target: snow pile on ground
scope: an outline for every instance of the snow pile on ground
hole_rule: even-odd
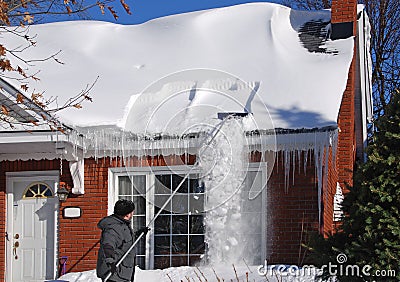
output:
[[[101,279],[96,277],[96,270],[89,270],[91,271],[87,271],[76,273],[69,273],[62,276],[57,280],[55,281],[59,281],[78,282],[84,282],[82,281],[89,282],[101,282]]]
[[[264,275],[259,274],[258,271],[259,266],[245,266],[247,265],[235,266],[232,265],[228,266],[204,267],[192,267],[186,266],[169,268],[162,270],[142,270],[136,266],[135,278],[135,282],[173,282],[188,281],[189,278],[192,281],[238,281],[243,282],[247,281],[258,282],[291,282],[297,281],[308,282],[315,281],[315,269],[311,269],[303,272],[301,270],[295,271],[295,269],[290,270],[288,269],[278,272],[269,267],[267,273]],[[96,275],[95,270],[78,273],[69,273],[61,277],[56,281],[83,282],[97,282],[102,281]],[[260,272],[264,271],[262,268]]]
[[[93,103],[84,103],[84,109],[67,109],[59,113],[61,120],[72,126],[119,125],[136,100],[141,102],[136,108],[153,109],[165,102],[164,88],[155,91],[138,100],[137,95],[158,80],[173,73],[194,69],[216,70],[231,74],[253,85],[261,101],[253,100],[255,94],[250,91],[241,91],[232,84],[226,93],[230,98],[216,105],[216,91],[203,91],[195,87],[205,87],[204,83],[218,81],[220,86],[224,83],[214,77],[205,78],[188,77],[184,80],[169,81],[170,85],[188,86],[179,97],[179,103],[171,104],[170,112],[184,113],[173,124],[178,125],[194,115],[205,121],[216,116],[208,111],[191,111],[201,105],[215,105],[220,111],[243,111],[244,105],[251,109],[255,117],[267,107],[277,128],[310,128],[335,125],[342,95],[346,85],[348,71],[353,54],[353,38],[332,41],[328,39],[321,48],[331,52],[312,52],[305,48],[299,36],[301,27],[308,22],[322,22],[329,26],[330,10],[313,12],[295,11],[281,5],[268,3],[251,3],[241,5],[170,16],[153,20],[143,24],[126,26],[104,22],[88,21],[63,22],[30,26],[29,33],[36,42],[36,46],[23,51],[24,59],[41,59],[61,51],[57,56],[64,66],[51,60],[36,63],[28,69],[33,73],[37,71],[40,81],[30,83],[30,90],[45,91],[46,97],[57,96],[59,105],[79,92],[99,77],[92,91]],[[27,43],[22,39],[4,32],[2,42],[8,49],[23,48]],[[138,128],[152,133],[153,128],[147,126],[147,120],[135,119]],[[165,116],[159,114],[151,123],[157,125],[164,123]],[[241,105],[233,108],[232,101],[238,101]],[[24,66],[19,60],[16,65]]]

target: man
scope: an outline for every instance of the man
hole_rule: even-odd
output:
[[[134,277],[135,257],[135,249],[134,247],[118,267],[116,265],[124,254],[125,254],[132,245],[138,236],[143,233],[145,236],[150,229],[146,227],[140,229],[134,233],[131,227],[131,220],[133,216],[135,207],[134,203],[132,201],[121,199],[116,202],[114,208],[114,212],[112,215],[105,217],[98,222],[98,227],[102,230],[96,270],[97,272],[97,276],[104,281],[108,274],[111,272],[111,277],[106,281],[113,282],[128,282],[133,281]]]

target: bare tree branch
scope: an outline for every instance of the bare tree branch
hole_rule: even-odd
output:
[[[0,42],[0,79],[11,80],[19,82],[22,91],[28,92],[29,86],[29,82],[33,80],[39,80],[39,76],[40,70],[30,73],[30,69],[35,63],[53,60],[57,63],[64,64],[56,57],[60,54],[61,50],[42,58],[26,58],[25,51],[30,48],[34,48],[36,44],[35,37],[28,34],[29,30],[29,25],[39,23],[43,17],[63,15],[77,15],[81,17],[85,16],[87,11],[91,9],[99,8],[103,15],[106,8],[116,20],[118,16],[111,5],[116,0],[98,0],[94,2],[87,0],[0,0],[0,38],[4,33],[22,39],[26,43],[16,47],[9,48]],[[42,121],[48,125],[51,129],[60,130],[59,122],[51,118],[47,113],[52,113],[72,107],[77,108],[81,108],[83,102],[92,100],[90,93],[98,79],[98,76],[93,83],[86,85],[81,92],[61,103],[61,106],[58,105],[58,98],[55,96],[45,97],[44,93],[37,93],[35,90],[31,91],[30,98],[19,93],[12,95],[19,108],[14,108],[10,99],[6,98],[0,101],[0,127],[6,128],[12,128],[17,125],[25,127],[28,129],[39,124],[37,120],[25,120],[22,122],[18,120],[18,109],[31,112],[42,117]],[[124,0],[119,0],[122,6],[129,15],[130,13],[129,7]],[[57,105],[49,109],[54,103]],[[31,123],[30,127],[25,123]]]

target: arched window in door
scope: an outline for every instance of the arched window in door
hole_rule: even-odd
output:
[[[35,182],[28,185],[23,194],[23,199],[43,198],[49,198],[54,197],[53,191],[52,190],[48,184],[41,182]]]

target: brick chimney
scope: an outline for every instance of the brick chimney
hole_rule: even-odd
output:
[[[357,9],[357,1],[353,0],[332,0],[331,16],[332,32],[332,36],[331,34],[332,39],[337,39],[348,38],[348,37],[356,34]]]
[[[353,181],[353,171],[355,163],[356,144],[355,137],[355,94],[356,82],[355,78],[356,64],[356,47],[355,45],[353,59],[349,70],[346,88],[343,94],[341,105],[338,118],[339,134],[337,157],[337,165],[338,179],[341,186],[345,193],[348,191],[345,184],[352,185]],[[347,38],[351,36],[356,36],[357,18],[357,0],[332,0],[331,19],[332,30],[331,37],[332,40]]]

